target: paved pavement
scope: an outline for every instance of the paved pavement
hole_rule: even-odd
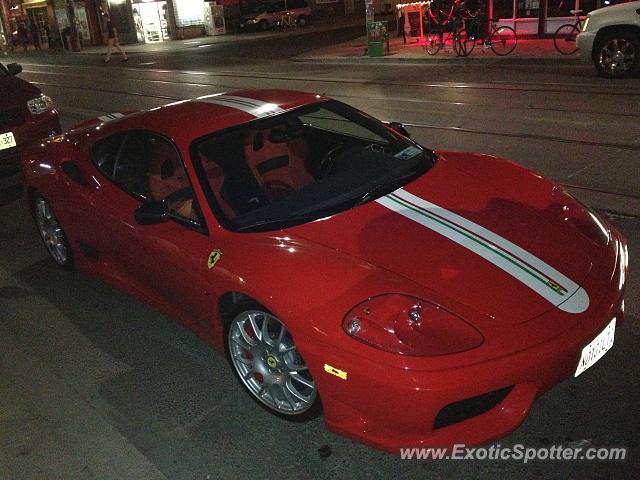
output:
[[[276,29],[265,32],[232,33],[216,36],[205,36],[183,40],[175,40],[157,43],[122,45],[126,52],[131,55],[165,52],[169,53],[201,48],[228,43],[264,41],[275,38],[289,37],[294,38],[310,32],[328,32],[340,29],[361,26],[363,35],[352,40],[329,47],[307,52],[293,59],[302,62],[383,64],[406,63],[435,64],[439,63],[466,64],[479,61],[484,63],[499,62],[506,64],[533,64],[564,65],[581,62],[579,54],[561,55],[555,50],[552,39],[519,39],[516,49],[507,56],[501,57],[479,44],[468,57],[457,57],[453,51],[452,45],[448,44],[434,56],[428,55],[424,47],[424,41],[408,38],[406,43],[392,31],[388,47],[384,56],[371,58],[367,54],[367,43],[364,17],[342,17],[318,18],[309,26],[292,30],[280,30]],[[83,48],[80,52],[57,51],[29,52],[34,58],[38,55],[104,55],[106,46],[92,46]],[[116,53],[111,61],[118,61],[120,56]],[[380,17],[379,20],[392,20],[392,17]]]

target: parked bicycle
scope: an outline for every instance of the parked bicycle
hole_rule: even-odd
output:
[[[448,13],[440,10],[435,14],[429,9],[428,33],[426,38],[425,49],[429,55],[435,55],[448,44],[452,44],[454,52],[457,56],[467,56],[461,51],[466,43],[466,33],[464,29],[461,14],[452,7]]]
[[[556,31],[553,38],[554,45],[558,52],[564,55],[570,55],[577,52],[578,48],[576,42],[576,38],[582,29],[582,20],[580,16],[583,12],[583,10],[570,10],[570,13],[575,16],[575,21],[572,25],[571,23],[561,25]]]
[[[491,48],[492,52],[499,56],[504,56],[509,54],[516,48],[518,40],[516,32],[513,28],[504,25],[498,26],[498,19],[489,19],[490,24],[489,33],[485,38],[478,38],[474,36],[467,36],[462,39],[463,43],[460,48],[461,56],[468,56],[473,50],[477,42],[481,41],[485,48]],[[467,21],[474,17],[468,17]]]
[[[292,13],[288,11],[287,12],[283,14],[278,25],[280,29],[286,29],[295,30],[297,26],[297,22]]]

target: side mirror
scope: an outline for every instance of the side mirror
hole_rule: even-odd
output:
[[[165,200],[159,201],[145,201],[140,207],[135,210],[134,216],[137,223],[141,225],[147,225],[163,223],[169,220],[169,210]]]
[[[402,123],[393,121],[395,122],[389,122],[389,126],[396,131],[408,138],[410,138],[411,134],[407,131],[405,127]]]
[[[6,66],[9,75],[16,75],[22,72],[22,67],[20,64],[16,63],[11,63]]]

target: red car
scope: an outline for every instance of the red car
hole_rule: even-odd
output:
[[[15,76],[23,70],[19,64],[10,64],[6,66],[0,63],[0,168],[16,159],[27,144],[53,134],[59,134],[61,130],[57,112],[53,107],[52,100],[33,85]]]
[[[553,385],[592,366],[613,344],[615,329],[623,320],[623,294],[627,272],[627,247],[621,233],[550,180],[513,163],[487,155],[429,150],[409,139],[399,124],[386,124],[340,102],[312,94],[286,91],[241,91],[174,103],[144,112],[98,118],[31,149],[24,155],[23,170],[27,198],[46,248],[58,265],[99,276],[178,320],[226,356],[244,388],[264,409],[290,420],[307,420],[323,410],[326,426],[339,433],[393,453],[400,447],[482,443],[508,434],[523,421],[535,398]]]

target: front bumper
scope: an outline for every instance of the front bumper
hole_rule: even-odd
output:
[[[600,269],[585,282],[584,287],[599,294],[586,312],[577,316],[554,310],[540,318],[527,323],[520,338],[521,345],[513,345],[514,352],[476,361],[471,360],[462,365],[452,360],[450,369],[441,359],[435,369],[430,358],[425,358],[423,369],[412,369],[383,361],[388,357],[373,349],[367,357],[355,356],[328,346],[299,345],[305,352],[305,359],[312,371],[322,399],[327,427],[335,432],[380,449],[397,454],[402,447],[449,447],[455,444],[476,445],[492,441],[511,433],[524,421],[536,397],[575,372],[582,349],[616,316],[618,325],[624,320],[620,308],[626,271],[621,273],[621,249],[624,243],[613,236],[619,247],[614,264]],[[470,414],[459,416],[454,422],[443,420],[443,412],[461,407],[470,406]],[[544,325],[573,325],[550,338],[544,338]],[[344,372],[346,379],[325,373],[323,369],[325,363]],[[601,293],[603,275],[610,290]],[[484,401],[486,408],[475,408]]]
[[[591,32],[581,32],[576,38],[576,44],[579,50],[581,58],[587,61],[592,61],[593,57],[593,46],[595,38],[595,33]]]

